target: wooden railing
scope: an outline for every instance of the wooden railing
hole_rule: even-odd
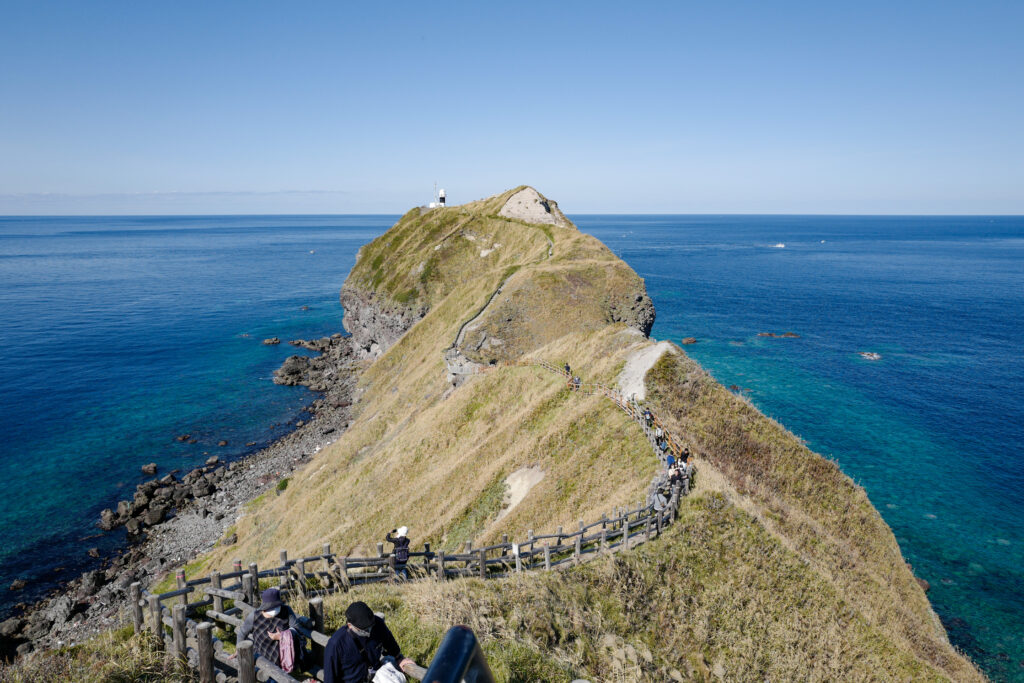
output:
[[[137,581],[130,586],[133,625],[137,634],[146,631],[154,635],[156,644],[198,671],[201,683],[273,681],[280,683],[297,683],[296,679],[265,659],[254,655],[251,641],[237,642],[235,655],[229,655],[220,639],[213,636],[213,626],[238,631],[246,615],[258,605],[261,584],[276,583],[287,602],[294,607],[306,601],[303,635],[310,640],[313,664],[304,668],[323,681],[323,651],[330,637],[324,631],[323,596],[344,591],[361,584],[398,581],[403,570],[409,579],[446,581],[457,578],[499,578],[530,571],[550,571],[630,548],[658,537],[676,518],[681,497],[689,493],[689,480],[673,488],[664,503],[658,499],[631,509],[618,509],[587,525],[582,519],[575,530],[566,532],[561,526],[553,533],[537,535],[530,529],[525,540],[514,543],[505,535],[500,543],[479,547],[468,541],[456,552],[432,551],[428,542],[421,551],[412,552],[404,567],[378,543],[376,557],[342,556],[332,552],[330,544],[324,544],[321,554],[292,559],[282,549],[277,566],[262,569],[254,562],[245,567],[236,558],[231,572],[213,572],[208,576],[188,580],[182,571],[177,572],[175,589],[157,594],[146,592]],[[605,396],[641,426],[657,456],[664,462],[665,454],[657,447],[654,428],[661,425],[655,416],[649,424],[636,401],[602,384],[580,384],[575,391]],[[535,362],[535,366],[572,378],[562,369],[545,362]],[[406,672],[420,680],[427,670],[418,668]],[[675,446],[666,430],[663,437]]]

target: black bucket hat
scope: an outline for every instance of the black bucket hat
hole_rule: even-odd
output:
[[[261,603],[258,609],[261,611],[269,611],[281,606],[282,604],[279,588],[268,588],[261,593]]]
[[[363,602],[359,601],[351,604],[346,610],[346,616],[347,622],[359,629],[365,631],[370,631],[375,621],[375,615],[368,605]]]

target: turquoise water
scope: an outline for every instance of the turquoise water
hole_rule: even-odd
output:
[[[745,216],[575,216],[579,228],[600,238],[644,278],[658,312],[652,336],[677,341],[692,336],[699,340],[685,350],[724,384],[740,386],[762,411],[778,419],[818,452],[832,458],[865,489],[894,532],[908,561],[932,586],[929,596],[955,642],[997,680],[1024,680],[1024,408],[1024,218]],[[799,339],[763,338],[758,332],[799,333]],[[859,351],[880,352],[881,361],[863,360]]]
[[[677,341],[691,335],[700,341],[685,349],[725,385],[739,385],[764,412],[775,417],[863,485],[893,530],[916,573],[932,583],[930,597],[954,640],[998,680],[1024,680],[1024,399],[1024,218],[745,216],[577,216],[578,226],[602,239],[644,277],[658,311],[653,336]],[[91,566],[87,548],[113,549],[121,540],[116,533],[97,536],[98,511],[131,494],[144,463],[156,460],[162,469],[194,467],[210,454],[239,457],[283,434],[315,396],[303,388],[274,386],[269,375],[295,347],[261,345],[264,337],[317,337],[342,329],[338,292],[359,247],[387,229],[395,216],[0,218],[0,383],[2,390],[0,474],[10,501],[0,508],[0,612]],[[16,576],[31,580],[23,594],[3,590]],[[799,333],[798,339],[767,339],[758,332]],[[183,432],[199,439],[195,446],[174,441]],[[858,351],[882,353],[880,361],[864,361]]]

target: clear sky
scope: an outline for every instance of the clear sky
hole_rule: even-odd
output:
[[[525,183],[537,187],[569,212],[1024,213],[1024,1],[910,2],[513,2],[188,2],[0,0],[0,214],[144,213],[397,213],[430,200],[435,179],[456,204]]]

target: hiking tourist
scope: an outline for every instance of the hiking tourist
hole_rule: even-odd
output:
[[[393,554],[395,559],[395,571],[396,577],[400,575],[403,579],[408,579],[407,563],[409,559],[410,549],[410,540],[407,536],[408,528],[404,526],[392,530],[386,537],[385,541],[394,544]],[[396,533],[396,537],[391,535]]]
[[[566,362],[564,366],[564,371],[567,376],[571,376],[572,375],[570,366],[568,362]]]
[[[645,421],[648,427],[652,426],[651,425],[653,420],[653,416],[649,408],[645,408],[643,415]]]
[[[260,605],[245,618],[237,634],[237,641],[252,640],[254,655],[262,657],[288,672],[300,668],[303,652],[303,639],[298,629],[302,624],[292,609],[282,603],[279,590],[275,588],[268,588],[262,592]]]
[[[390,674],[394,680],[399,680],[395,675],[401,670],[415,662],[403,656],[396,640],[382,618],[376,616],[365,602],[353,602],[346,610],[346,626],[335,632],[326,646],[324,654],[324,683],[367,683],[376,675],[381,678]]]

